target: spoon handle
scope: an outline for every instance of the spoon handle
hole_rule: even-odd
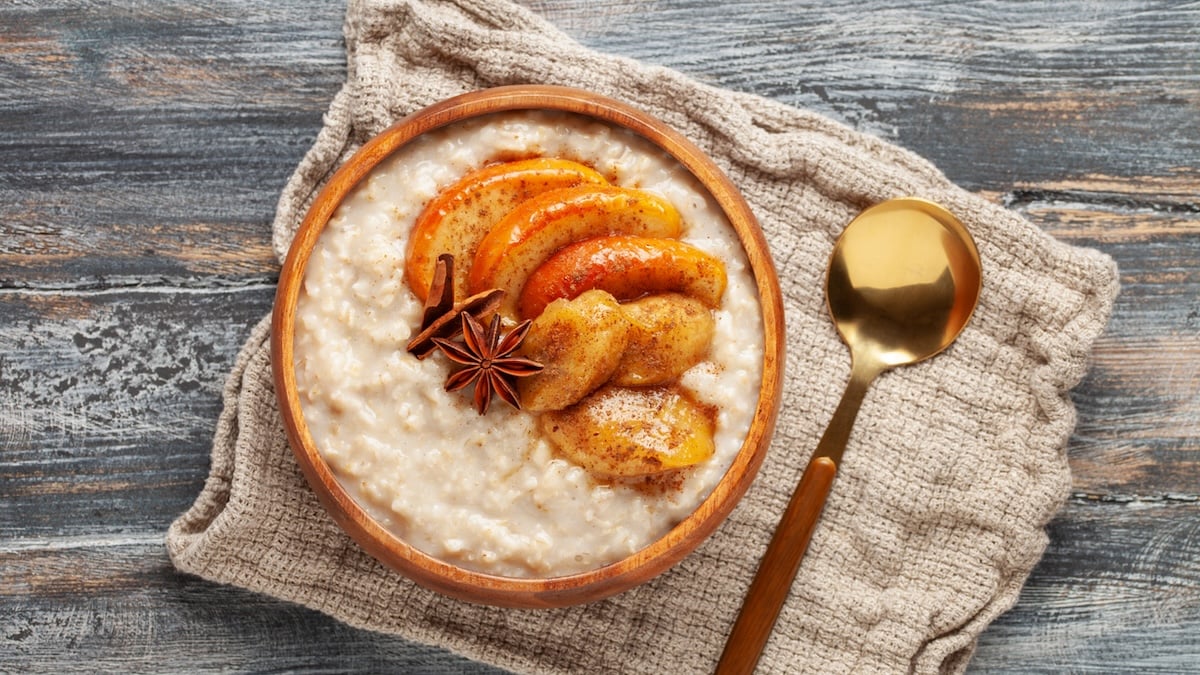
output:
[[[745,598],[716,670],[717,675],[748,675],[753,672],[788,594],[824,507],[855,420],[870,384],[883,369],[883,365],[873,358],[852,358],[851,375],[845,391],[803,474],[775,531]]]
[[[792,584],[826,501],[838,468],[830,457],[820,456],[810,461],[777,527],[743,603],[716,670],[717,675],[747,675],[753,672]]]

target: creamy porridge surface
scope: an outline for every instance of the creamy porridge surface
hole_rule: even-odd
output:
[[[521,112],[491,115],[423,135],[384,161],[355,189],[327,224],[308,262],[296,312],[295,367],[304,418],[317,448],[350,494],[376,519],[417,549],[463,567],[506,577],[552,577],[588,570],[619,560],[655,541],[693,511],[718,482],[740,448],[754,413],[762,371],[762,326],[756,290],[740,242],[720,212],[686,170],[647,141],[625,131],[578,116],[558,113]],[[440,355],[418,361],[404,347],[419,324],[422,305],[408,288],[403,273],[408,234],[425,203],[468,172],[498,159],[534,155],[563,157],[591,165],[616,184],[652,191],[672,201],[684,217],[685,241],[723,259],[729,280],[721,309],[715,310],[716,330],[709,359],[684,374],[681,383],[703,401],[719,407],[714,457],[686,471],[680,489],[658,492],[596,481],[582,468],[562,458],[539,436],[534,416],[499,404],[480,417],[467,396],[442,390],[449,366]]]

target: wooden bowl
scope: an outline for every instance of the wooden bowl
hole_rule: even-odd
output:
[[[366,144],[335,173],[315,199],[295,237],[282,270],[273,313],[272,334],[273,375],[282,418],[293,452],[309,484],[337,523],[370,554],[426,588],[468,601],[504,606],[534,608],[558,607],[595,601],[648,581],[678,562],[709,536],[730,512],[751,483],[764,457],[774,426],[781,390],[784,352],[782,300],[774,267],[758,223],[735,186],[703,152],[667,125],[620,102],[580,90],[546,86],[512,86],[479,91],[448,99],[404,118]],[[758,406],[743,444],[723,478],[694,512],[661,538],[631,556],[592,571],[545,579],[500,577],[464,569],[422,553],[380,525],[346,492],[316,447],[305,422],[299,402],[293,354],[295,313],[306,265],[320,232],[346,196],[381,160],[422,133],[472,117],[511,110],[550,110],[574,113],[631,130],[664,150],[690,171],[709,192],[735,230],[747,254],[759,295],[764,327],[764,359]]]

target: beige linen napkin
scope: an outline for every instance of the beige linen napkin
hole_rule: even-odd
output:
[[[178,569],[316,608],[352,625],[402,635],[513,670],[541,673],[700,673],[712,670],[762,550],[848,378],[849,357],[823,309],[823,268],[836,234],[860,209],[893,196],[915,195],[939,201],[959,215],[977,239],[985,268],[982,304],[958,343],[934,360],[883,375],[867,396],[824,516],[762,662],[760,673],[959,672],[965,668],[981,630],[1016,601],[1019,589],[1048,542],[1043,529],[1070,489],[1065,447],[1075,416],[1066,392],[1084,375],[1089,350],[1106,323],[1117,287],[1115,266],[1105,255],[1057,243],[1020,217],[952,185],[933,166],[903,150],[818,116],[757,97],[710,88],[674,72],[588,51],[523,8],[494,0],[351,0],[347,17],[348,81],[331,105],[318,140],[285,188],[274,225],[276,253],[282,258],[312,196],[336,167],[366,140],[402,116],[435,101],[484,86],[541,82],[581,87],[626,101],[668,122],[710,154],[743,191],[765,231],[780,274],[786,306],[788,353],[785,393],[777,434],[757,481],[720,531],[677,567],[645,586],[596,604],[553,611],[517,611],[464,604],[423,590],[366,555],[336,527],[306,485],[284,439],[270,379],[266,321],[255,328],[230,377],[214,443],[211,474],[194,507],[172,525],[166,543]]]

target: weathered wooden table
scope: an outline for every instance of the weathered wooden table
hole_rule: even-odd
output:
[[[277,0],[252,4],[220,0],[11,0],[0,5],[0,671],[115,671],[257,670],[491,672],[450,654],[346,627],[318,613],[173,572],[162,544],[165,528],[197,495],[205,478],[223,378],[249,328],[270,309],[277,272],[267,234],[276,196],[320,127],[322,113],[345,76],[340,4],[321,0]],[[972,667],[978,672],[1200,672],[1200,6],[1193,2],[934,3],[914,1],[807,3],[772,0],[717,5],[693,0],[529,0],[530,5],[587,46],[676,68],[708,82],[813,109],[922,153],[962,185],[1009,206],[1063,240],[1104,249],[1122,266],[1123,293],[1090,375],[1074,393],[1079,425],[1069,444],[1075,494],[1050,528],[1051,545],[1016,606],[985,632]]]

